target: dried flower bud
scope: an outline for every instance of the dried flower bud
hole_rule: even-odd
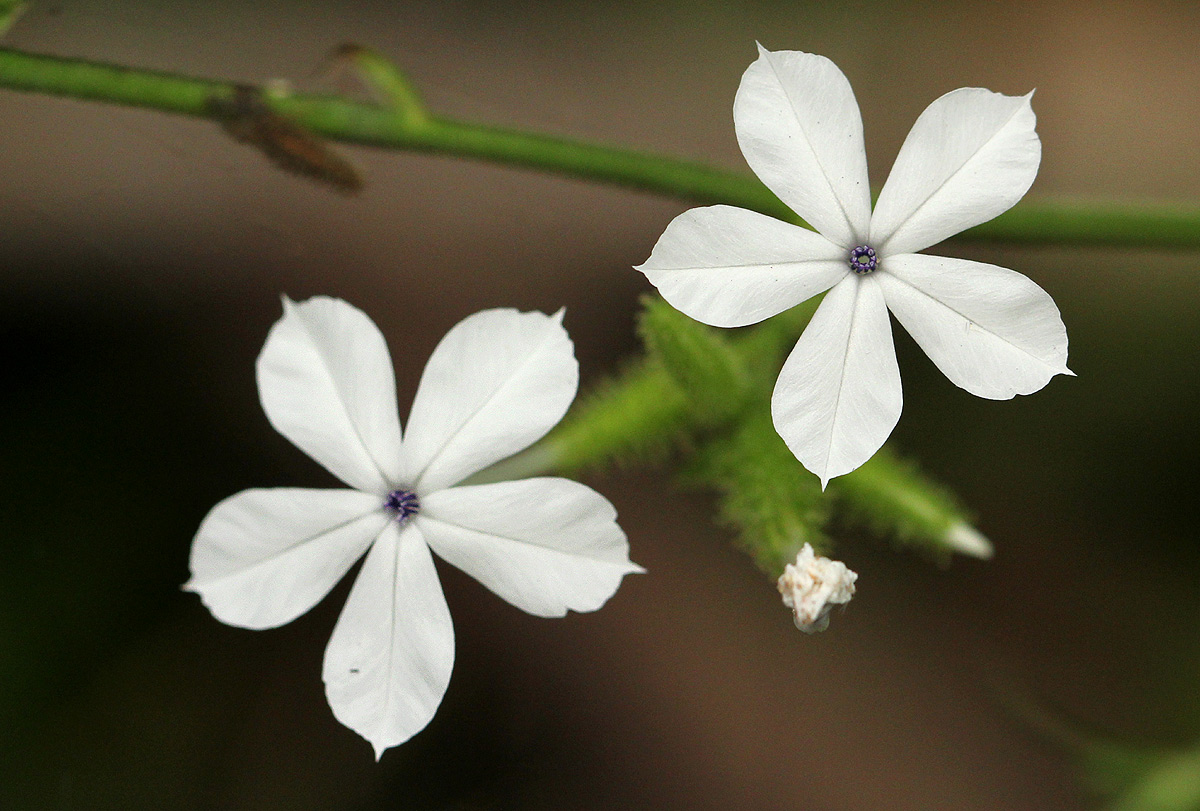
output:
[[[788,564],[778,581],[778,587],[785,605],[793,610],[795,626],[805,633],[814,633],[828,628],[829,614],[834,604],[846,604],[854,596],[857,574],[846,567],[842,562],[816,556],[810,544],[806,543],[798,554],[795,564]]]

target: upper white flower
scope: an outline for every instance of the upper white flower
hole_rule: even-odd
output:
[[[393,369],[382,334],[365,314],[340,299],[314,298],[298,304],[284,299],[285,316],[273,326],[256,366],[261,400],[271,425],[353,490],[257,489],[244,491],[219,503],[204,520],[192,545],[190,590],[196,591],[218,620],[257,630],[286,624],[319,602],[364,553],[368,553],[325,651],[323,674],[328,700],[338,720],[372,742],[377,757],[427,726],[447,689],[454,657],[454,631],[429,549],[519,608],[544,617],[598,609],[616,590],[625,574],[643,571],[628,559],[628,544],[611,503],[590,488],[562,478],[542,478],[455,487],[462,479],[532,444],[560,420],[575,396],[579,369],[560,317],[506,310],[481,311],[458,324],[441,340],[424,370],[402,440]]]
[[[745,71],[734,104],[735,129],[744,157],[762,181],[817,232],[746,210],[720,205],[689,210],[671,222],[641,270],[673,306],[701,322],[720,327],[745,326],[778,314],[817,294],[829,291],[780,372],[771,402],[775,427],[799,460],[825,483],[865,463],[890,435],[901,413],[902,395],[888,315],[889,309],[951,382],[978,396],[1002,400],[1041,389],[1055,374],[1067,374],[1067,335],[1051,297],[1023,275],[994,265],[914,253],[972,226],[990,220],[1016,203],[1033,183],[1042,154],[1029,96],[1011,97],[978,88],[962,88],[938,98],[917,118],[872,211],[860,112],[847,79],[829,59],[804,52],[770,52],[759,47],[759,58]]]

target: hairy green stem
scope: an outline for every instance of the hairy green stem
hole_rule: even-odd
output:
[[[951,495],[885,446],[868,463],[831,483],[827,498],[776,433],[770,415],[769,398],[780,363],[818,303],[811,300],[732,337],[696,323],[656,298],[646,297],[639,327],[649,356],[630,365],[573,408],[560,425],[538,444],[472,478],[471,483],[600,469],[627,461],[660,461],[675,449],[684,449],[685,481],[718,490],[721,520],[738,530],[740,543],[763,571],[775,578],[806,541],[825,552],[829,544],[822,531],[833,507],[882,536],[925,551],[945,562],[953,552],[984,558],[991,556],[991,544],[970,525],[968,517]]]
[[[681,159],[522,131],[469,123],[432,115],[414,114],[414,106],[403,104],[367,104],[333,96],[298,94],[270,97],[271,108],[328,139],[385,148],[414,150],[486,160],[626,186],[704,204],[725,203],[796,222],[797,217],[755,178]],[[1039,201],[1027,201],[993,220],[962,233],[955,239],[1041,245],[1098,245],[1179,249],[1200,247],[1200,209],[1193,206]],[[151,109],[198,117],[212,117],[211,100],[233,94],[233,83],[113,65],[0,49],[0,87]],[[417,95],[398,70],[386,71],[381,57],[363,49],[357,52],[359,67],[393,98]]]

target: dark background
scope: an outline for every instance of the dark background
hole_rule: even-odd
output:
[[[626,472],[590,481],[615,502],[644,576],[630,577],[602,612],[547,621],[524,615],[449,566],[439,566],[457,629],[457,666],[443,706],[428,729],[375,764],[368,744],[335,722],[323,698],[319,661],[347,587],[287,628],[258,633],[225,627],[182,591],[191,537],[207,509],[245,486],[332,486],[332,478],[271,430],[257,403],[252,364],[286,295],[339,295],[363,307],[390,338],[404,413],[430,349],[449,327],[475,310],[498,305],[552,311],[564,305],[586,383],[633,350],[632,317],[645,280],[633,270],[683,203],[519,170],[435,157],[343,147],[368,180],[353,200],[275,169],[211,123],[0,90],[0,808],[300,808],[1077,809],[1089,807],[1066,753],[1028,729],[1005,705],[1028,699],[1084,727],[1130,740],[1184,745],[1200,735],[1200,558],[1196,541],[1197,253],[950,245],[937,249],[1021,270],[1053,294],[1068,326],[1075,379],[1057,378],[1039,395],[996,404],[957,390],[898,332],[907,410],[893,439],[964,496],[998,550],[992,563],[960,560],[944,572],[869,538],[846,534],[838,555],[860,573],[858,597],[822,637],[801,636],[773,588],[711,523],[712,501],[654,472]],[[744,170],[731,127],[732,97],[755,44],[825,53],[848,74],[863,110],[873,180],[880,184],[912,120],[938,95],[962,85],[1034,95],[1045,158],[1031,195],[1193,201],[1200,170],[1195,144],[1200,108],[1200,12],[1193,3],[998,3],[594,2],[124,2],[37,2],[5,39],[12,47],[256,83],[287,76],[301,89],[339,89],[312,73],[328,49],[346,40],[371,45],[399,60],[438,112],[646,148]]]

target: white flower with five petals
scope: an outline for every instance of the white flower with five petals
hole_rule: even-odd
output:
[[[825,483],[862,465],[881,447],[899,419],[903,399],[888,315],[889,309],[951,382],[978,396],[999,400],[1040,390],[1055,374],[1067,374],[1067,333],[1050,295],[1019,273],[989,264],[915,253],[965,229],[991,219],[1014,205],[1032,185],[1042,154],[1029,96],[1011,97],[978,88],[962,88],[938,98],[917,118],[872,211],[860,112],[847,79],[828,58],[801,52],[770,52],[760,47],[760,57],[745,71],[734,104],[735,129],[744,157],[761,180],[816,231],[743,209],[720,205],[689,210],[671,222],[641,270],[671,305],[703,323],[723,327],[745,326],[773,316],[823,292],[828,292],[781,370],[771,401],[775,427],[798,459]]]
[[[402,439],[392,365],[383,336],[367,316],[342,300],[316,298],[297,304],[285,299],[285,316],[273,326],[257,364],[260,398],[274,428],[354,489],[320,490],[287,488],[246,490],[221,502],[205,518],[194,541],[188,590],[196,591],[219,621],[260,630],[288,623],[321,600],[365,552],[366,556],[325,652],[323,674],[328,700],[337,719],[369,740],[378,756],[421,730],[431,720],[447,688],[454,658],[454,632],[430,551],[470,574],[509,603],[541,617],[597,609],[615,592],[625,574],[643,571],[628,559],[628,543],[609,501],[585,485],[560,478],[540,478],[456,487],[464,478],[534,443],[561,419],[578,390],[578,364],[559,316],[491,309],[466,318],[442,339],[425,368]]]

